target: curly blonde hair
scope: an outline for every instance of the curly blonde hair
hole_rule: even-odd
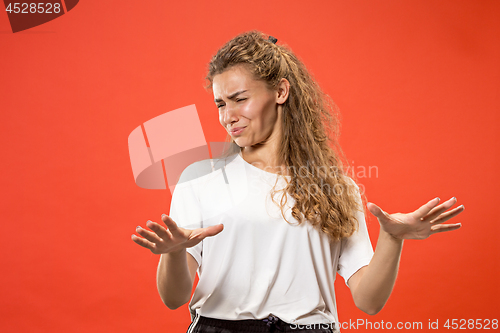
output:
[[[277,157],[291,172],[291,177],[283,191],[288,192],[295,200],[295,204],[292,208],[292,216],[301,224],[306,219],[316,228],[327,234],[332,241],[351,236],[358,226],[356,211],[364,211],[364,204],[357,199],[357,187],[354,174],[348,178],[344,168],[349,165],[338,142],[340,127],[338,108],[322,90],[303,64],[288,47],[277,44],[274,39],[258,31],[249,31],[236,36],[220,48],[210,61],[208,68],[206,89],[211,89],[214,77],[234,66],[244,64],[257,79],[266,82],[270,89],[275,89],[283,77],[290,82],[289,97],[283,105],[283,109],[281,141],[278,148]],[[283,210],[287,196],[283,194],[279,204],[283,218],[289,223],[284,216]],[[227,141],[233,144],[234,140],[228,134]],[[276,192],[274,186],[272,192],[273,202]]]

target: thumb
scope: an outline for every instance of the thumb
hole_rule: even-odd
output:
[[[207,237],[215,236],[216,235],[222,231],[224,227],[222,223],[217,225],[210,226],[203,228],[197,229],[196,228],[194,236],[193,234],[192,237],[197,239],[202,240]]]
[[[207,237],[213,236],[219,233],[223,230],[224,226],[223,224],[220,224],[216,225],[207,227],[205,231],[204,236]]]
[[[387,217],[387,214],[379,207],[373,203],[369,202],[368,201],[367,206],[368,210],[376,217],[380,219]]]

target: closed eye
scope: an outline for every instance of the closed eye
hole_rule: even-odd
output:
[[[247,100],[247,98],[239,98],[241,99],[236,99],[236,102],[239,102]],[[218,107],[219,109],[224,106],[225,106],[224,104],[221,104],[217,105],[217,109]]]

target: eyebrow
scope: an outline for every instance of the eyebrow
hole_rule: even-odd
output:
[[[238,95],[243,93],[247,91],[248,90],[240,90],[242,91],[238,91],[228,96],[228,99],[233,99],[238,96]],[[215,99],[214,102],[217,103],[223,101],[222,99]]]

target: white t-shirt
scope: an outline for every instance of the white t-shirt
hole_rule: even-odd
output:
[[[307,222],[297,225],[297,220],[290,214],[295,200],[289,195],[285,215],[290,224],[283,219],[279,207],[271,201],[270,191],[278,178],[277,190],[287,185],[284,177],[258,168],[245,161],[238,153],[224,160],[207,160],[194,163],[185,169],[174,191],[171,203],[170,216],[179,226],[191,229],[224,223],[224,230],[216,236],[206,238],[197,245],[187,250],[199,264],[198,273],[199,281],[189,305],[192,319],[198,314],[206,317],[229,320],[263,319],[272,314],[291,324],[338,323],[334,285],[337,271],[347,281],[351,275],[370,262],[373,252],[363,213],[358,211],[359,231],[349,237],[337,242],[331,242],[326,234],[320,232]],[[282,192],[278,192],[274,197],[278,203]]]

